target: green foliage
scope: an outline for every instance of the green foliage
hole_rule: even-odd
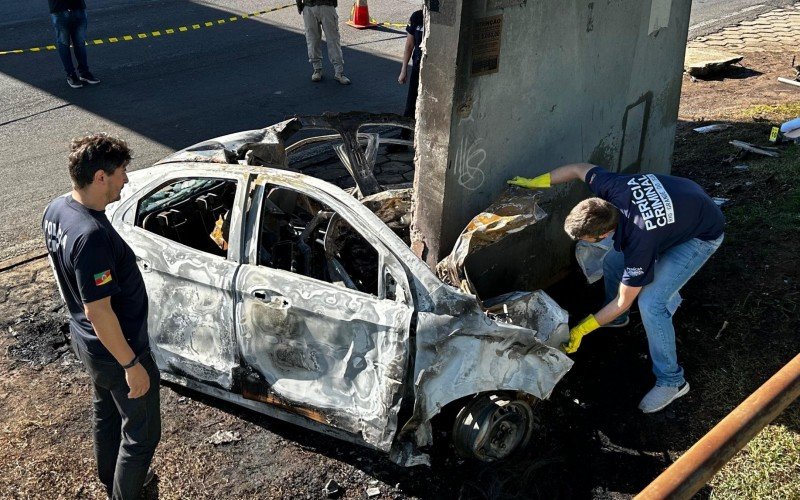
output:
[[[729,226],[735,231],[750,231],[754,229],[795,230],[800,229],[800,146],[793,144],[781,152],[781,157],[759,159],[751,163],[751,170],[754,175],[771,178],[775,185],[785,184],[793,187],[787,192],[761,203],[750,202],[735,206],[726,212]]]
[[[783,499],[800,498],[800,459],[800,436],[796,427],[792,429],[783,425],[769,425],[763,430],[714,477],[711,483],[712,489],[711,499],[740,499],[744,498],[761,499]]]

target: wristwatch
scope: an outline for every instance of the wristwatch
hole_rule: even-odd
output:
[[[122,366],[126,370],[135,366],[140,360],[140,356],[135,356],[131,362],[127,364]]]

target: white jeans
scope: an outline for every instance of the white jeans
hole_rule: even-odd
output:
[[[322,52],[321,47],[322,31],[324,31],[328,50],[328,55],[337,75],[343,74],[343,59],[340,41],[339,24],[338,14],[335,7],[327,5],[318,5],[316,6],[305,6],[302,13],[305,27],[305,35],[307,44],[309,61],[314,69],[322,69]]]

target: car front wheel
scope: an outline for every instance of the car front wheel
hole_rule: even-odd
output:
[[[453,444],[460,455],[465,458],[474,459],[484,462],[493,462],[505,459],[526,446],[533,432],[534,420],[532,407],[528,401],[516,398],[513,394],[501,393],[480,394],[468,401],[458,413],[455,419],[451,436]]]

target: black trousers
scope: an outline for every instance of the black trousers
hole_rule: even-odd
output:
[[[126,383],[124,370],[117,362],[97,359],[85,352],[79,345],[75,347],[93,381],[93,415],[94,449],[99,477],[111,499],[137,499],[141,494],[148,469],[161,435],[160,400],[160,376],[152,354],[148,353],[142,357],[141,363],[150,376],[150,388],[145,395],[135,399],[128,399],[129,388]]]
[[[419,67],[420,63],[418,61],[412,66],[412,70],[408,84],[408,91],[405,109],[403,116],[413,118],[415,117],[416,101],[417,103],[419,84]],[[408,140],[411,139],[412,133],[409,129],[403,129],[401,132],[400,138]]]

